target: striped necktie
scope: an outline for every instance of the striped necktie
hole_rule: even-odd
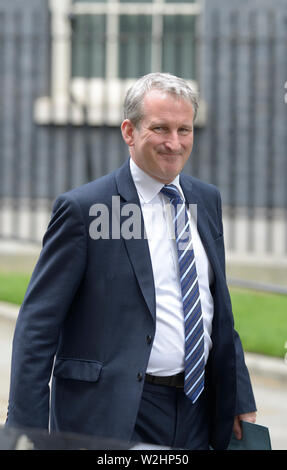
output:
[[[204,389],[204,335],[202,314],[199,289],[194,254],[188,217],[185,205],[176,186],[171,184],[165,186],[160,190],[164,195],[168,197],[174,209],[173,218],[179,266],[180,280],[182,296],[185,331],[185,372],[184,389],[185,393],[194,403]]]

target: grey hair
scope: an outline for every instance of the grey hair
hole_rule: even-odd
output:
[[[124,118],[129,120],[136,126],[138,126],[144,115],[142,105],[145,94],[154,89],[179,97],[191,103],[194,111],[194,120],[196,117],[199,104],[198,99],[198,95],[185,80],[176,76],[166,73],[150,73],[140,78],[128,89],[124,103]]]

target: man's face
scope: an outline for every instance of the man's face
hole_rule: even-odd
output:
[[[193,119],[194,113],[192,105],[188,102],[182,99],[169,94],[163,93],[158,90],[152,90],[145,95],[143,103],[143,111],[144,117],[136,128],[129,120],[125,120],[122,125],[122,131],[124,139],[129,146],[131,157],[140,168],[152,177],[165,184],[170,183],[180,172],[188,159],[193,147]]]

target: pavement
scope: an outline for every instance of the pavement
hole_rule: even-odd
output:
[[[257,407],[257,423],[268,427],[270,435],[272,448],[274,450],[287,450],[287,357],[282,359],[267,357],[261,355],[246,353],[245,357],[252,381]],[[10,366],[13,334],[16,320],[19,308],[7,303],[0,302],[0,425],[5,423],[9,388]]]

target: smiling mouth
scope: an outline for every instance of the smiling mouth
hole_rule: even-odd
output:
[[[158,152],[160,156],[174,158],[181,156],[181,153],[174,153],[162,152]]]

